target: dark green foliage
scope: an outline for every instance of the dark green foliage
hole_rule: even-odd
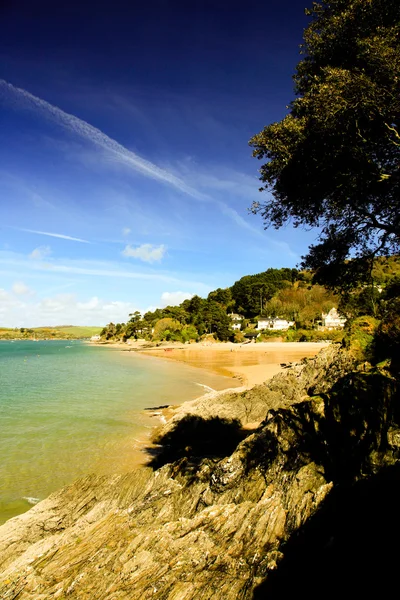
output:
[[[360,316],[350,322],[344,339],[344,345],[360,360],[373,360],[373,350],[374,338],[379,324],[378,320],[371,316]]]
[[[253,317],[262,313],[264,304],[270,300],[278,290],[291,285],[297,278],[299,272],[295,269],[283,268],[281,269],[269,269],[265,272],[253,275],[248,275],[235,282],[231,289],[232,296],[237,311],[247,317]]]
[[[375,336],[374,345],[375,360],[377,361],[389,358],[391,361],[391,371],[399,376],[400,372],[400,280],[395,280],[386,292],[382,308],[382,319],[379,325]]]
[[[233,331],[231,325],[231,321],[223,307],[218,303],[212,300],[207,302],[203,309],[199,314],[199,332],[204,333],[215,333],[217,338],[223,341],[229,340],[233,335]]]
[[[218,303],[227,310],[231,309],[234,305],[234,301],[233,301],[231,288],[227,288],[223,289],[219,287],[217,290],[210,292],[207,298],[208,301],[214,301]]]
[[[344,293],[341,297],[339,304],[339,311],[350,320],[364,315],[370,315],[375,317],[379,317],[379,309],[382,298],[382,294],[376,286],[372,285],[368,285],[361,288]]]
[[[295,76],[297,99],[291,102],[289,114],[280,122],[269,125],[251,140],[255,157],[266,161],[261,167],[262,189],[272,193],[266,201],[253,204],[253,211],[262,215],[266,227],[273,226],[277,228],[290,221],[296,226],[321,227],[320,243],[311,247],[303,264],[315,271],[319,282],[345,288],[367,278],[371,270],[373,255],[394,253],[399,249],[400,232],[400,3],[396,0],[323,0],[308,11],[311,21],[304,34],[303,55]],[[355,255],[359,258],[346,263],[346,259]]]
[[[312,284],[312,273],[289,268],[275,269],[271,268],[261,273],[242,277],[229,288],[219,288],[208,295],[207,300],[196,295],[177,306],[170,306],[147,313],[142,318],[138,310],[133,314],[127,324],[110,324],[102,330],[101,335],[105,340],[139,338],[148,340],[185,342],[199,340],[203,335],[213,334],[215,338],[222,341],[231,340],[238,341],[243,339],[241,335],[235,337],[229,312],[238,313],[246,318],[241,322],[243,334],[250,332],[250,337],[257,337],[259,332],[254,329],[257,317],[279,317],[295,321],[297,331],[278,332],[274,331],[265,333],[264,336],[282,337],[288,341],[316,341],[322,339],[338,339],[341,333],[319,332],[314,329],[321,318],[321,313],[339,305],[339,311],[350,320],[365,315],[381,318],[389,297],[393,296],[400,286],[394,276],[400,272],[400,259],[397,256],[375,260],[373,267],[374,280],[382,285],[363,285],[342,295],[339,303],[339,297],[333,292],[318,284]],[[162,327],[158,325],[161,320],[168,326]]]

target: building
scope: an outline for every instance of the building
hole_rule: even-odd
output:
[[[343,328],[346,322],[346,318],[342,317],[338,312],[336,308],[332,308],[328,313],[322,313],[322,327],[326,329],[338,329]]]
[[[244,318],[244,317],[238,314],[234,313],[227,314],[230,318],[232,322],[232,329],[235,330],[240,330],[241,328],[242,322]]]
[[[101,336],[99,335],[93,335],[90,339],[90,341],[95,342],[95,341],[99,341],[101,338]]]
[[[293,321],[288,321],[285,319],[268,317],[268,318],[258,320],[257,325],[257,330],[286,330],[295,324]]]

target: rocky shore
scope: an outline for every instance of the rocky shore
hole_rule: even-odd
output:
[[[12,519],[0,528],[0,597],[5,600],[43,600],[59,598],[109,600],[125,599],[226,600],[274,597],[284,589],[293,593],[297,585],[310,597],[341,590],[343,573],[356,576],[354,590],[362,590],[378,577],[383,591],[390,580],[382,571],[391,565],[389,552],[381,561],[382,540],[370,537],[380,548],[368,546],[361,534],[368,527],[378,535],[380,527],[373,529],[374,515],[369,513],[369,521],[354,530],[357,514],[364,516],[372,498],[381,511],[380,490],[384,489],[389,501],[382,522],[391,524],[395,533],[399,530],[390,494],[399,487],[400,424],[399,395],[396,381],[386,369],[358,363],[342,348],[335,344],[279,374],[265,384],[244,391],[220,394],[177,410],[172,419],[156,434],[160,450],[152,458],[151,466],[120,477],[87,477],[56,493],[19,517]],[[353,561],[353,571],[340,557]],[[368,565],[375,560],[375,573]],[[324,581],[325,589],[315,582]]]

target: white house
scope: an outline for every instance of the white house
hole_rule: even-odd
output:
[[[269,318],[262,319],[258,320],[257,325],[257,330],[286,330],[290,327],[294,325],[294,321],[287,321],[286,319],[276,318],[269,317]]]
[[[336,329],[343,328],[346,322],[346,318],[340,316],[336,308],[332,308],[328,313],[322,313],[322,326],[327,329]]]
[[[238,314],[234,313],[231,313],[227,316],[229,316],[232,322],[232,329],[235,330],[239,330],[241,329],[241,325],[244,318],[244,317]]]
[[[99,335],[93,335],[90,339],[90,341],[95,342],[95,341],[99,341],[101,338],[101,336]]]

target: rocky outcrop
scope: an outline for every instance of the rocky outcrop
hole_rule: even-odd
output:
[[[309,397],[309,393],[315,394],[322,393],[353,367],[354,360],[349,353],[343,353],[339,344],[333,344],[322,351],[314,358],[305,358],[300,362],[264,383],[248,389],[230,390],[223,392],[212,392],[192,401],[186,402],[172,410],[168,411],[169,420],[159,431],[160,438],[173,429],[177,421],[188,414],[208,418],[217,417],[231,419],[239,419],[244,426],[250,423],[260,423],[265,417],[268,410],[290,406]]]
[[[53,495],[24,514],[11,520],[0,528],[0,597],[5,600],[69,598],[105,600],[154,598],[175,600],[204,599],[238,600],[252,598],[254,592],[260,597],[272,574],[278,572],[292,539],[319,514],[336,490],[364,478],[372,477],[387,465],[396,465],[399,457],[400,424],[396,382],[389,376],[376,370],[358,371],[340,348],[329,348],[320,355],[273,379],[270,385],[253,393],[262,395],[267,414],[257,431],[243,439],[229,456],[192,456],[189,449],[186,456],[155,471],[145,467],[127,475],[110,478],[87,477]]]

